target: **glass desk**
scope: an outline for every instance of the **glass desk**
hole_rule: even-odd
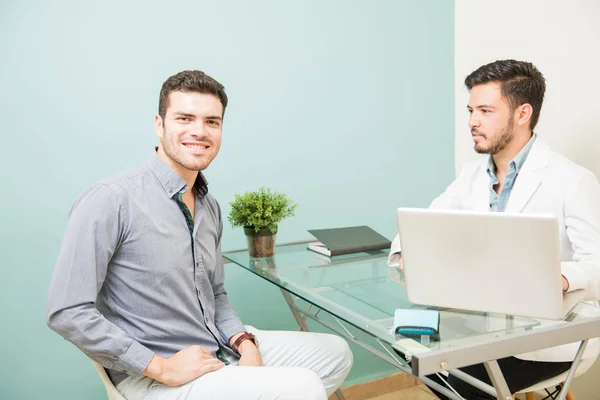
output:
[[[403,371],[409,373],[453,399],[463,399],[451,388],[438,385],[425,376],[445,371],[501,399],[512,399],[496,360],[513,355],[573,342],[581,342],[578,355],[574,362],[560,397],[564,399],[588,339],[600,336],[600,308],[594,304],[578,303],[562,322],[505,315],[428,307],[412,304],[408,301],[402,282],[402,273],[396,267],[387,267],[387,251],[354,254],[329,258],[306,249],[307,243],[278,245],[272,258],[253,258],[244,250],[224,253],[223,257],[279,287],[301,329],[307,331],[306,318],[313,319]],[[438,311],[440,316],[439,336],[404,337],[394,332],[394,314],[396,309],[428,309]],[[479,381],[456,368],[484,362],[494,386]]]

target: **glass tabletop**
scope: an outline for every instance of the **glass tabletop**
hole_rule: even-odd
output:
[[[307,249],[308,242],[277,246],[274,256],[266,258],[252,258],[246,250],[223,253],[225,258],[333,315],[388,343],[406,354],[411,354],[470,343],[548,326],[567,323],[581,318],[600,317],[600,308],[592,304],[580,303],[568,314],[564,321],[553,321],[506,315],[429,307],[409,303],[407,298],[400,270],[387,266],[387,250],[333,257],[324,256]],[[394,314],[397,309],[410,310],[431,310],[439,313],[439,329],[435,336],[427,335],[404,336],[397,333],[394,326]]]

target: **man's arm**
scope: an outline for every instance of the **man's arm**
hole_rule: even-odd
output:
[[[215,298],[215,325],[229,346],[232,347],[238,337],[247,331],[245,327],[233,309],[228,299],[227,294],[224,288],[224,268],[221,249],[222,227],[223,227],[220,207],[215,201],[218,211],[218,232],[217,245],[215,251],[215,261],[217,264],[213,275],[211,281]],[[241,356],[239,363],[240,366],[261,366],[262,362],[259,350],[251,340],[244,340],[238,347],[238,351]]]
[[[566,196],[564,208],[566,231],[574,252],[573,261],[561,263],[562,273],[568,284],[568,291],[584,289],[586,300],[600,300],[600,186],[594,175],[587,171],[580,179],[573,183],[573,187]]]
[[[118,248],[123,235],[124,217],[122,205],[117,194],[106,185],[98,184],[91,188],[81,196],[72,208],[64,239],[54,271],[47,302],[47,323],[49,327],[74,344],[87,355],[107,368],[123,371],[131,375],[141,374],[145,369],[154,355],[152,351],[131,338],[121,329],[106,319],[95,307],[96,298],[105,280],[109,261]]]
[[[224,288],[224,268],[219,244],[217,248],[216,262],[219,264],[215,272],[212,284],[215,295],[215,325],[230,347],[232,347],[238,337],[247,332],[245,327],[231,306]],[[240,366],[262,366],[262,361],[259,350],[251,340],[244,340],[238,347],[238,351],[241,357],[239,363]]]
[[[450,184],[445,191],[430,204],[429,208],[436,209],[459,210],[463,208],[460,196],[460,192],[459,188],[461,184],[460,179],[464,173],[464,169],[459,178]],[[388,265],[394,267],[402,267],[401,258],[401,247],[399,233],[393,239],[388,257]]]
[[[215,324],[225,341],[232,344],[231,340],[234,335],[246,332],[245,327],[233,309],[228,299],[224,286],[224,269],[220,247],[219,245],[215,256],[217,265],[215,272],[211,281],[215,298]]]
[[[215,251],[215,263],[216,261],[215,271],[212,277],[211,282],[215,298],[215,324],[222,336],[229,345],[233,343],[231,340],[234,335],[246,332],[245,327],[233,309],[228,299],[224,286],[225,275],[221,249],[222,228],[223,226],[221,212],[219,205],[215,201],[218,211],[218,234],[217,243]]]

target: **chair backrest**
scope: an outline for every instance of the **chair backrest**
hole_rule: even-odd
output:
[[[108,400],[126,400],[117,389],[113,384],[106,372],[103,366],[96,362],[92,361],[96,370],[102,381],[105,387],[106,393],[107,391]]]

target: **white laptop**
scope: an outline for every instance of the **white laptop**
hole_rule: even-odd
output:
[[[407,295],[410,302],[431,306],[550,319],[562,319],[583,297],[582,290],[563,296],[560,262],[560,246],[558,218],[548,215],[516,214],[484,212],[399,208],[397,214]]]

